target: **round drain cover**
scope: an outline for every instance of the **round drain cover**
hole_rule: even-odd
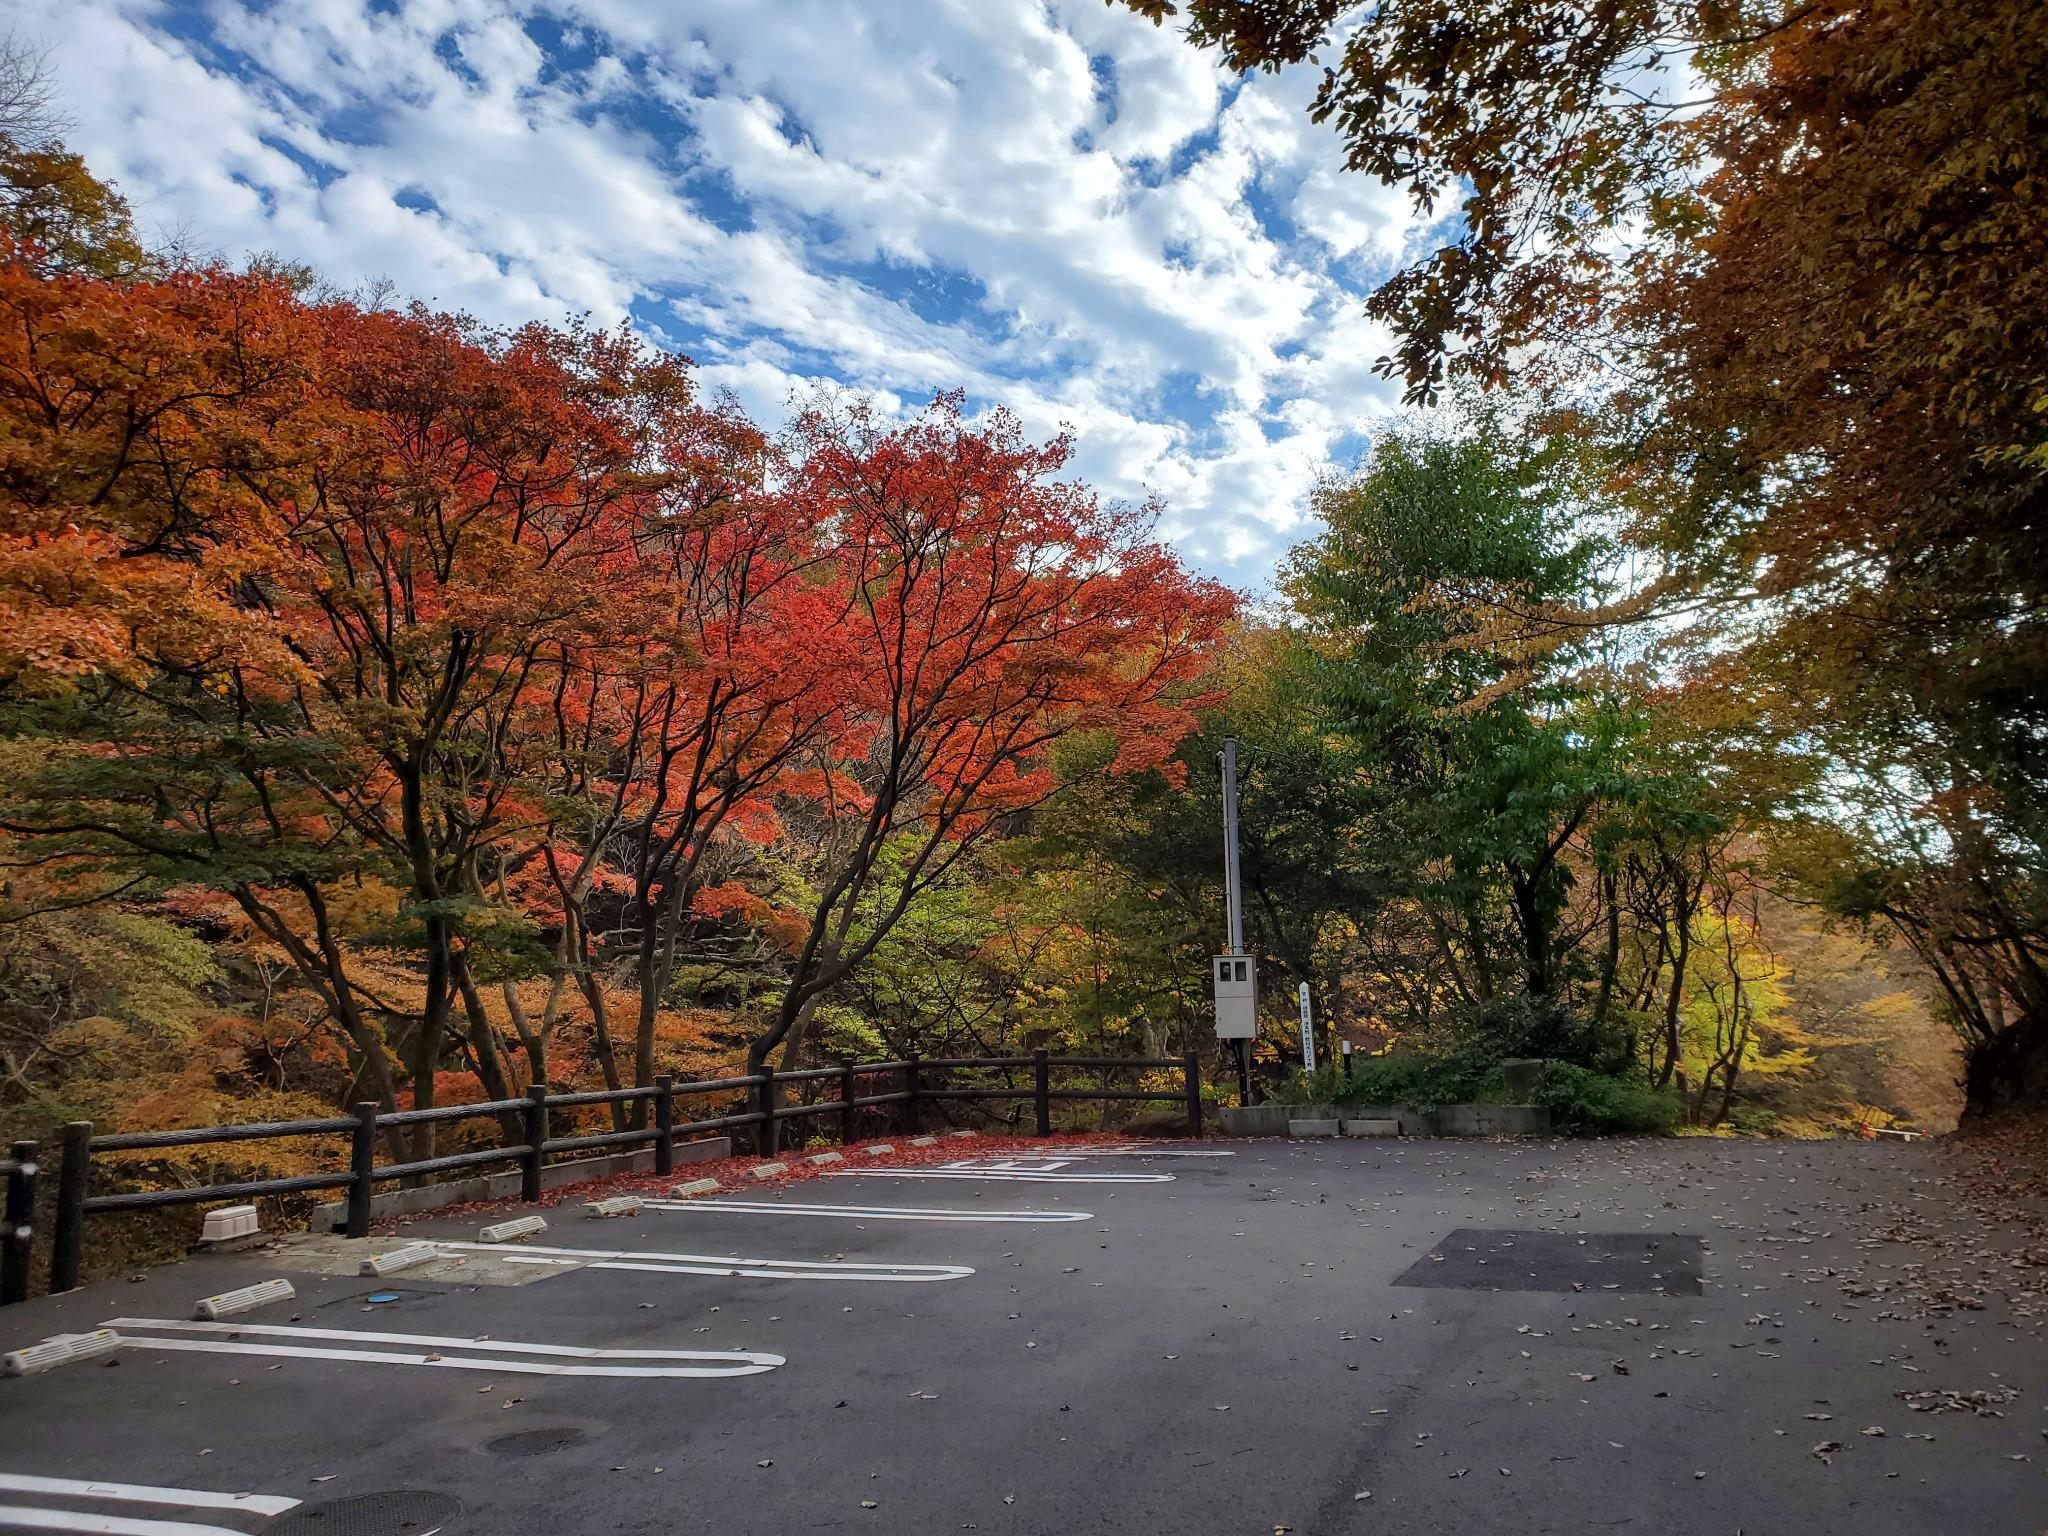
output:
[[[524,1430],[499,1435],[485,1442],[483,1448],[492,1454],[515,1457],[530,1457],[550,1454],[580,1443],[587,1437],[582,1429],[570,1426]]]
[[[463,1511],[460,1501],[443,1493],[420,1490],[389,1490],[300,1505],[265,1526],[265,1536],[434,1536]]]

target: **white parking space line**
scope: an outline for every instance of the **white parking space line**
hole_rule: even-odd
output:
[[[1229,1158],[1238,1155],[1232,1151],[1157,1147],[1140,1144],[1132,1144],[1123,1146],[1062,1148],[1060,1154],[1064,1159],[1127,1156],[1191,1158]]]
[[[971,1266],[847,1261],[809,1261],[629,1250],[598,1250],[521,1245],[516,1251],[494,1247],[487,1250],[504,1263],[726,1277],[747,1276],[775,1279],[865,1281],[918,1283],[962,1279],[975,1273]],[[449,1241],[435,1246],[460,1251],[474,1250],[480,1245]]]
[[[138,1502],[179,1506],[187,1508],[249,1510],[269,1517],[298,1506],[299,1500],[290,1497],[221,1492],[18,1474],[0,1473],[0,1492],[125,1502]]]
[[[598,1348],[513,1341],[275,1325],[242,1325],[169,1319],[121,1318],[105,1324],[123,1334],[124,1346],[165,1351],[342,1360],[554,1377],[707,1378],[760,1374],[786,1364],[784,1357],[766,1352]],[[413,1346],[407,1351],[354,1347],[380,1344]],[[321,1344],[286,1343],[291,1340],[319,1340]]]
[[[247,1536],[228,1527],[177,1520],[140,1519],[87,1512],[5,1505],[0,1505],[0,1529],[69,1532],[92,1536]]]
[[[1123,1173],[1077,1174],[1058,1172],[1012,1171],[937,1166],[917,1169],[872,1168],[846,1171],[829,1171],[821,1177],[854,1178],[880,1177],[1093,1184],[1171,1182],[1175,1176],[1162,1173]]]
[[[849,1219],[984,1223],[1031,1223],[1084,1221],[1094,1218],[1091,1212],[1014,1209],[975,1210],[952,1208],[929,1208],[735,1201],[727,1200],[666,1202],[652,1199],[642,1208],[655,1211],[696,1213],[703,1212],[750,1215],[791,1215]]]

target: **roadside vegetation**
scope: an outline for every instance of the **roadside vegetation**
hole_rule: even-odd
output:
[[[1202,1051],[1227,1092],[1204,978],[1221,936],[1219,747],[1241,743],[1246,923],[1266,1011],[1255,1064],[1267,1088],[1362,1104],[1499,1097],[1503,1060],[1547,1061],[1536,1099],[1575,1129],[1842,1134],[2048,1100],[2048,792],[2042,699],[2048,225],[2039,199],[2048,17],[2020,4],[1801,6],[1387,4],[1335,46],[1336,5],[1193,2],[1193,41],[1252,69],[1328,52],[1322,115],[1368,172],[1462,205],[1469,234],[1398,275],[1375,300],[1414,410],[1316,483],[1316,524],[1257,602],[1192,575],[1151,534],[1154,508],[1109,505],[1066,475],[1071,446],[947,394],[907,417],[822,395],[773,432],[695,389],[687,363],[623,335],[535,325],[509,332],[324,283],[296,254],[229,265],[146,248],[120,196],[63,147],[47,81],[17,48],[0,88],[0,1132],[161,1127],[313,1115],[363,1098],[400,1108],[864,1056]],[[1298,1085],[1294,994],[1305,983],[1322,1033],[1318,1079]],[[1700,87],[1684,112],[1631,86],[1662,70]]]

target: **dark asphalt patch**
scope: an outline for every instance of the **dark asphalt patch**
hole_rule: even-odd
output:
[[[462,1502],[446,1494],[422,1490],[390,1490],[305,1504],[281,1516],[265,1528],[265,1536],[429,1536],[463,1513]]]
[[[392,1306],[445,1293],[449,1288],[428,1289],[379,1285],[315,1303],[318,1309],[345,1307]]]
[[[512,1432],[496,1436],[484,1443],[483,1449],[490,1454],[519,1458],[547,1455],[580,1443],[586,1438],[584,1431],[571,1425]]]
[[[1703,1239],[1695,1235],[1646,1233],[1557,1233],[1458,1228],[1392,1282],[1398,1286],[1460,1290],[1567,1293],[1600,1291],[1694,1296],[1702,1294]]]

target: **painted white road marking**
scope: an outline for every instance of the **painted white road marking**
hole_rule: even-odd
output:
[[[84,1536],[246,1536],[227,1527],[189,1522],[131,1518],[93,1513],[17,1506],[0,1505],[0,1528],[80,1533]]]
[[[1140,1143],[1107,1147],[1078,1147],[1061,1149],[1061,1156],[1069,1159],[1076,1158],[1131,1156],[1153,1157],[1206,1158],[1229,1158],[1238,1154],[1227,1150],[1203,1150],[1149,1146]]]
[[[939,1167],[916,1169],[871,1168],[845,1171],[829,1171],[820,1177],[863,1178],[890,1177],[1069,1183],[1114,1183],[1171,1182],[1175,1176],[1161,1173],[1118,1173],[1086,1174],[1029,1172]]]
[[[300,1500],[290,1497],[221,1492],[18,1474],[0,1473],[0,1492],[172,1505],[193,1508],[248,1510],[270,1517],[296,1507]]]
[[[645,1209],[693,1213],[712,1212],[758,1215],[791,1215],[876,1220],[999,1223],[1073,1222],[1093,1219],[1093,1212],[1014,1209],[975,1210],[952,1208],[928,1208],[734,1201],[727,1200],[666,1202],[648,1201]]]
[[[962,1279],[975,1273],[970,1266],[847,1261],[807,1261],[629,1250],[601,1250],[526,1246],[514,1251],[489,1250],[504,1263],[664,1273],[813,1280],[862,1280],[918,1283]],[[444,1241],[437,1246],[462,1251],[478,1245]]]
[[[766,1352],[596,1348],[511,1341],[272,1325],[214,1324],[181,1320],[123,1318],[107,1324],[123,1333],[125,1342],[135,1348],[189,1352],[345,1360],[545,1376],[663,1378],[707,1378],[759,1374],[786,1364],[784,1357]],[[322,1340],[342,1345],[399,1344],[413,1346],[415,1352],[296,1344],[287,1342],[243,1342],[252,1337],[257,1341]],[[690,1364],[574,1363],[609,1362],[697,1362]],[[494,1354],[447,1354],[443,1351],[498,1352]]]
[[[1052,1172],[1070,1165],[1069,1158],[1041,1158],[972,1159],[933,1165],[943,1169],[964,1169],[977,1168],[998,1171],[1029,1172]]]

